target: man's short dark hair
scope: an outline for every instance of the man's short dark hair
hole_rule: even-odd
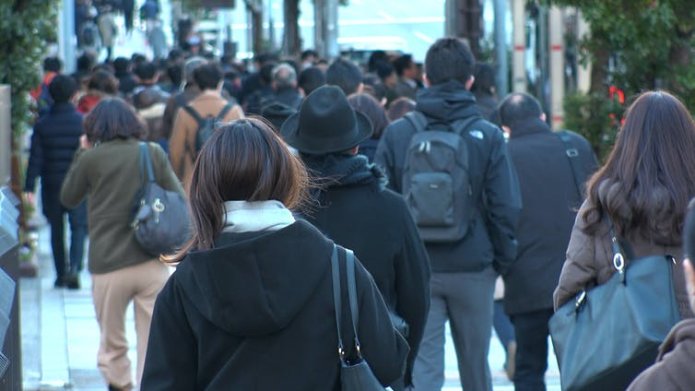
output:
[[[404,71],[410,67],[413,63],[412,55],[408,54],[404,54],[397,58],[393,62],[393,66],[398,76],[402,76]]]
[[[156,63],[147,61],[139,64],[136,68],[134,72],[140,80],[152,80],[155,76],[158,70]]]
[[[474,77],[475,75],[475,80],[473,85],[470,92],[493,95],[495,90],[496,84],[496,78],[495,69],[490,64],[482,62],[478,62],[475,66]]]
[[[467,82],[473,74],[475,63],[475,58],[467,45],[457,38],[441,38],[434,43],[427,51],[425,62],[425,69],[427,78],[432,86],[454,80],[463,83]]]
[[[47,72],[60,72],[62,68],[62,63],[60,59],[56,57],[48,57],[44,59],[43,64],[43,70]]]
[[[113,66],[114,70],[117,75],[121,75],[127,73],[129,69],[130,65],[130,61],[128,58],[124,57],[120,56],[122,57],[117,57],[113,62]]]
[[[193,77],[196,84],[202,90],[216,89],[223,78],[223,72],[221,66],[215,62],[209,62],[199,66],[193,71]]]
[[[389,58],[386,52],[382,50],[374,50],[370,55],[368,61],[368,71],[372,73],[376,72],[378,63],[385,62],[389,62]]]
[[[376,73],[381,80],[383,80],[387,78],[393,74],[395,70],[394,71],[394,67],[391,63],[387,62],[378,62],[375,67],[375,69]]]
[[[318,67],[313,66],[303,70],[299,75],[298,79],[298,83],[299,87],[303,90],[306,95],[308,95],[317,88],[325,84],[326,84],[326,78],[324,72]]]
[[[512,93],[503,100],[499,107],[499,118],[501,125],[507,126],[513,129],[518,123],[531,119],[538,118],[542,115],[543,112],[540,103],[531,95],[524,93]]]
[[[76,82],[73,77],[68,76],[59,74],[54,77],[48,87],[49,94],[55,103],[64,103],[69,102],[74,95],[77,91],[78,87]]]
[[[305,49],[301,54],[301,59],[302,61],[312,56],[318,58],[319,56],[317,51],[312,49]]]
[[[349,60],[338,58],[329,67],[326,72],[326,83],[329,85],[335,85],[342,89],[346,96],[356,92],[362,82],[362,73],[358,66]]]
[[[85,52],[77,58],[77,62],[76,66],[78,71],[86,72],[90,72],[91,71],[95,61],[93,56],[88,53]]]

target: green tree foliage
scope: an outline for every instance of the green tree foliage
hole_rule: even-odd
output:
[[[21,135],[30,123],[32,117],[28,92],[40,83],[41,66],[47,43],[55,41],[56,29],[56,11],[60,2],[56,0],[2,0],[0,4],[0,57],[0,84],[10,84],[12,89],[12,127],[15,137]]]
[[[623,90],[628,97],[645,90],[661,88],[672,91],[682,99],[691,110],[695,110],[695,70],[691,65],[692,49],[695,39],[695,8],[692,0],[541,0],[547,4],[577,7],[590,25],[590,34],[579,43],[583,60],[592,62],[592,82],[590,95],[585,97],[569,97],[566,106],[572,117],[581,118],[581,112],[602,112],[620,113],[607,97],[609,85],[614,85]],[[591,128],[578,129],[595,140],[611,140],[616,127],[597,129],[595,119]],[[599,150],[606,150],[605,145],[594,145]],[[598,131],[601,135],[591,135]],[[578,107],[572,105],[587,105]]]

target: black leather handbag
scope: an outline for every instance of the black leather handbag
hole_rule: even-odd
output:
[[[132,225],[134,232],[135,239],[148,254],[155,256],[172,252],[185,242],[189,235],[189,218],[188,211],[184,197],[176,192],[166,190],[157,184],[147,143],[140,142],[140,170],[145,182],[142,188],[136,197],[136,206]]]
[[[632,260],[626,265],[624,248],[629,250],[629,244],[621,245],[611,226],[613,262],[616,272],[607,282],[590,290],[580,292],[575,299],[560,307],[549,321],[550,332],[560,371],[562,389],[566,391],[589,390],[624,390],[639,373],[654,362],[660,344],[665,338],[673,325],[680,320],[672,276],[673,258],[666,255],[653,255]]]
[[[347,357],[343,344],[341,316],[342,308],[342,300],[338,254],[338,247],[334,245],[331,259],[332,269],[333,293],[338,339],[338,349],[341,366],[340,373],[341,391],[384,391],[385,389],[377,379],[366,361],[361,354],[361,347],[358,335],[358,328],[359,312],[357,302],[355,275],[355,259],[352,251],[340,248],[345,254],[347,288],[350,308],[351,324],[353,328],[356,359],[352,360]]]

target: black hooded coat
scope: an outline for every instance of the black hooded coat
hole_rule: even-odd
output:
[[[334,310],[330,261],[333,243],[312,226],[301,220],[280,230],[271,232],[222,233],[211,250],[192,252],[182,261],[161,292],[155,305],[141,389],[149,390],[339,390],[339,364],[337,350],[338,343]],[[406,342],[392,327],[385,305],[369,273],[357,262],[356,273],[357,293],[360,313],[358,328],[362,354],[381,383],[388,384],[402,376],[408,350]],[[343,341],[352,341],[348,305],[343,305]],[[343,303],[347,303],[345,265],[343,261],[342,272]],[[348,356],[354,356],[354,346],[348,346]]]

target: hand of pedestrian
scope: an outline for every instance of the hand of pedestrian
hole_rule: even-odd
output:
[[[83,134],[80,138],[80,147],[83,149],[91,149],[92,147],[92,143],[88,140],[87,136]]]
[[[35,203],[35,196],[33,192],[25,192],[24,195],[25,199],[29,204],[34,205]]]

